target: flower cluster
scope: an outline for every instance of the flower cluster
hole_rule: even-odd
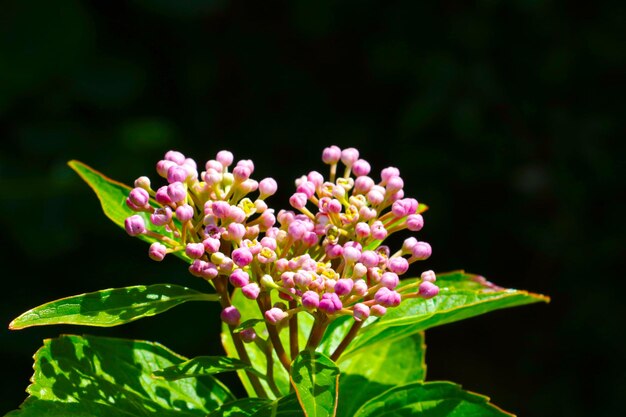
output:
[[[249,299],[258,300],[261,295],[276,291],[284,302],[271,304],[258,302],[269,325],[277,325],[301,311],[324,316],[351,315],[359,323],[371,316],[383,316],[388,309],[399,305],[403,298],[421,297],[430,298],[438,294],[435,273],[425,270],[417,284],[399,290],[400,276],[406,273],[413,262],[426,259],[431,255],[431,245],[409,236],[396,251],[383,244],[390,234],[406,229],[415,233],[423,227],[422,207],[415,198],[404,197],[403,181],[396,167],[382,169],[378,181],[370,175],[370,163],[360,158],[357,149],[331,146],[323,150],[322,161],[330,167],[328,179],[315,170],[295,180],[296,189],[289,199],[291,209],[282,209],[277,212],[264,201],[277,191],[277,182],[271,178],[253,180],[254,164],[249,160],[240,160],[234,164],[233,153],[222,150],[199,171],[195,161],[176,151],[169,151],[156,166],[157,173],[168,182],[155,190],[146,176],[138,178],[125,203],[137,213],[127,218],[124,226],[130,236],[145,234],[155,239],[149,250],[149,257],[160,262],[168,253],[181,252],[190,260],[189,273],[213,283],[219,289],[236,289]],[[241,319],[239,311],[225,300],[221,320],[236,327]],[[248,329],[240,334],[244,339],[253,340],[254,334]]]

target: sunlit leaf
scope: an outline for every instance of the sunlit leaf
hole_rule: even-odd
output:
[[[271,400],[260,398],[249,397],[240,399],[226,403],[216,410],[210,413],[207,417],[251,417],[259,410],[267,406],[273,404]]]
[[[204,293],[185,287],[169,284],[155,284],[147,286],[143,285],[109,289],[67,297],[38,306],[22,314],[9,325],[10,329],[21,329],[33,326],[63,324],[84,325],[102,327],[111,327],[158,314],[168,310],[182,303],[190,301],[218,301],[218,295]]]
[[[223,356],[200,356],[170,367],[163,369],[154,371],[153,376],[169,380],[175,380],[183,378],[197,377],[225,372],[235,371],[239,369],[248,369],[252,367],[246,363],[234,358]]]
[[[127,206],[125,201],[131,191],[130,187],[122,183],[109,178],[100,172],[81,162],[76,160],[72,160],[67,163],[92,189],[96,194],[100,201],[104,214],[118,226],[124,229],[124,222],[126,218],[132,215],[137,214],[143,217],[147,226],[149,225],[152,230],[173,239],[173,233],[166,231],[164,227],[158,227],[151,225],[148,213],[142,212],[136,213]],[[157,239],[142,233],[138,238],[149,243],[157,241]],[[191,259],[186,255],[184,251],[175,251],[175,255],[191,263]],[[150,202],[153,207],[157,208],[161,206],[155,200],[151,199]]]
[[[389,308],[384,316],[362,329],[360,333],[344,353],[346,358],[363,348],[371,349],[377,348],[382,344],[394,343],[403,338],[429,328],[469,318],[500,309],[533,303],[550,301],[548,297],[520,290],[501,288],[487,281],[482,277],[460,271],[438,275],[437,283],[440,287],[440,293],[435,297],[428,300],[420,298],[406,299],[397,307]],[[403,287],[416,280],[403,280]]]
[[[352,417],[376,417],[385,416],[408,417],[422,416],[435,417],[511,417],[512,415],[491,404],[488,397],[463,390],[459,385],[448,382],[429,382],[425,383],[416,383],[394,387],[373,398],[363,405]]]
[[[10,413],[11,417],[50,416],[99,416],[202,417],[227,402],[235,399],[226,387],[213,377],[207,376],[200,379],[182,379],[175,382],[152,378],[154,367],[165,368],[188,360],[157,343],[133,340],[87,336],[65,335],[54,339],[47,339],[35,355],[34,373],[27,391],[30,395],[21,408]]]
[[[335,416],[337,407],[338,388],[340,372],[339,369],[331,359],[321,353],[308,350],[303,350],[296,358],[293,362],[290,374],[292,384],[294,387],[299,401],[307,417],[330,417]]]
[[[352,417],[355,411],[368,400],[395,386],[425,380],[426,374],[424,332],[420,332],[401,339],[394,343],[380,345],[375,349],[362,349],[347,359],[338,363],[341,373],[339,388],[340,395],[337,415],[343,417]]]
[[[268,404],[262,406],[252,417],[310,417],[305,415],[295,394],[293,393],[275,400]]]

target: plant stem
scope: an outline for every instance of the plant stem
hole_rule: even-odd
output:
[[[344,338],[339,345],[335,350],[330,357],[335,362],[345,350],[355,337],[362,326],[363,322],[361,321],[355,321],[350,329]]]
[[[299,352],[299,346],[298,335],[299,331],[298,324],[297,314],[294,314],[289,320],[290,344],[290,355],[293,361]],[[289,304],[290,309],[297,308],[297,302],[293,299]]]
[[[266,380],[268,384],[274,395],[278,398],[282,397],[281,393],[276,385],[274,378],[274,366],[273,353],[271,345],[264,340],[257,337],[255,341],[258,347],[265,353],[267,366],[266,369]]]
[[[319,344],[326,329],[329,323],[326,314],[321,314],[316,316],[314,323],[311,329],[307,343],[306,348],[310,350],[315,350]]]
[[[248,355],[242,340],[238,334],[234,333],[234,331],[237,326],[233,325],[228,325],[229,331],[237,352],[239,359],[248,364],[252,365],[251,361]],[[222,308],[225,308],[231,306],[230,298],[228,292],[228,288],[226,283],[218,278],[214,280],[216,290],[220,295],[220,301]],[[268,396],[260,382],[257,375],[247,370],[246,369],[246,374],[256,394],[260,397],[267,398]]]
[[[281,363],[287,372],[289,373],[290,369],[290,362],[285,350],[280,339],[277,329],[277,326],[266,322],[266,325],[271,343]],[[265,293],[260,295],[257,299],[257,301],[262,312],[268,311],[269,299],[269,294]]]

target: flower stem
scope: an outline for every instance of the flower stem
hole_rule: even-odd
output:
[[[287,372],[291,371],[290,370],[290,362],[279,336],[276,325],[273,325],[266,322],[266,326],[269,336],[272,345],[281,363]],[[262,312],[264,312],[269,309],[269,294],[261,295],[256,299]],[[262,300],[266,298],[268,300]]]
[[[319,344],[326,329],[329,323],[326,314],[321,314],[316,316],[315,321],[311,329],[307,343],[306,348],[310,350],[315,350]]]
[[[362,326],[363,322],[361,321],[355,321],[350,329],[344,338],[339,345],[332,354],[330,358],[335,362],[345,350],[355,337]]]
[[[299,331],[298,326],[298,321],[297,314],[292,315],[289,320],[290,344],[290,355],[293,361],[299,352],[299,346],[298,335]],[[297,303],[294,299],[288,303],[291,310],[297,307]]]

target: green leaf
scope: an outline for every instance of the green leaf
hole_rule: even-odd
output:
[[[202,417],[234,398],[225,386],[211,376],[198,379],[185,379],[177,381],[166,381],[153,378],[152,371],[156,368],[163,368],[179,364],[187,360],[157,343],[133,340],[87,336],[65,335],[57,338],[44,340],[44,346],[36,352],[32,384],[26,389],[30,396],[19,409],[10,413],[10,417],[51,416],[67,417],[88,416],[127,417],[131,416],[170,417]]]
[[[526,291],[501,288],[487,281],[483,277],[459,271],[438,275],[437,283],[440,287],[440,293],[435,297],[428,300],[417,298],[404,300],[398,307],[389,308],[384,316],[369,325],[362,328],[361,332],[346,350],[341,358],[346,358],[363,348],[371,349],[378,348],[383,344],[394,343],[403,338],[429,328],[469,318],[499,309],[539,302],[549,302],[549,298],[543,295],[535,294]],[[417,281],[413,280],[403,280],[401,291],[403,287]]]
[[[153,376],[169,380],[175,380],[183,378],[196,377],[234,371],[240,369],[249,369],[252,367],[246,363],[234,358],[222,356],[200,356],[170,367],[152,372]]]
[[[379,417],[383,416],[406,417],[422,416],[427,417],[467,417],[471,416],[494,417],[512,416],[489,402],[489,397],[463,390],[459,385],[448,382],[430,382],[426,383],[415,383],[392,388],[373,398],[362,406],[352,417]]]
[[[293,393],[275,400],[261,407],[252,417],[310,417],[305,415],[295,394]]]
[[[93,190],[96,194],[100,201],[104,214],[118,226],[124,229],[124,222],[127,217],[137,214],[144,218],[146,226],[152,230],[170,238],[174,238],[173,234],[167,231],[164,226],[158,227],[153,225],[149,220],[149,214],[145,212],[135,212],[126,205],[126,199],[131,191],[130,187],[122,183],[109,178],[100,172],[77,160],[72,160],[67,163]],[[142,234],[136,237],[149,243],[157,242],[157,239],[153,237]],[[184,251],[177,251],[173,254],[190,263],[191,259],[186,255]],[[149,203],[155,208],[162,207],[152,198]]]
[[[217,294],[207,294],[185,287],[169,284],[156,284],[147,286],[143,285],[109,289],[67,297],[41,305],[24,313],[10,323],[9,328],[14,330],[34,326],[62,324],[84,325],[102,327],[110,327],[130,322],[141,318],[155,315],[166,311],[175,306],[188,301],[215,301],[219,299]]]
[[[420,332],[389,344],[382,345],[374,349],[363,349],[346,360],[340,360],[338,365],[341,371],[339,389],[340,393],[337,416],[352,417],[355,411],[368,400],[395,386],[421,381],[425,380],[426,374],[424,332]]]
[[[307,417],[331,417],[336,415],[340,370],[332,360],[321,353],[308,350],[303,350],[292,363],[290,375],[291,381],[299,401]]]
[[[249,397],[251,398],[244,398],[229,402],[223,405],[219,408],[210,413],[207,417],[251,417],[260,409],[265,406],[269,405],[273,402],[269,399]]]

